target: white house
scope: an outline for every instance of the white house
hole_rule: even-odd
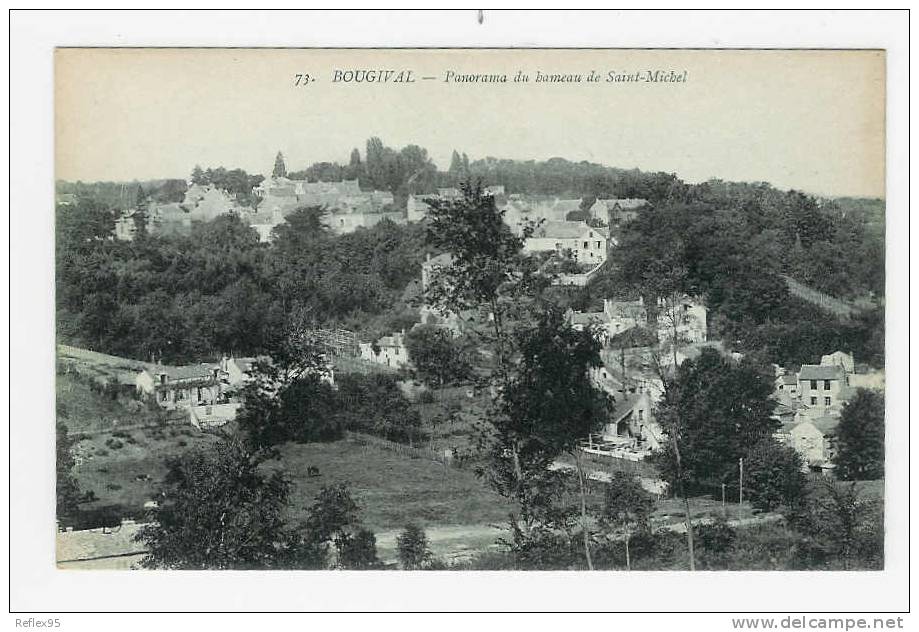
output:
[[[524,243],[524,252],[555,252],[561,254],[570,254],[572,258],[580,263],[597,264],[603,263],[607,258],[607,244],[610,237],[605,229],[588,226],[585,222],[553,221],[548,221],[540,225]]]
[[[409,363],[407,348],[404,343],[404,331],[385,336],[374,343],[359,343],[361,359],[371,362],[393,368],[401,368]]]
[[[841,365],[802,365],[797,377],[798,385],[798,394],[803,404],[813,409],[818,408],[827,409],[837,406],[850,396],[846,372]]]
[[[153,397],[159,406],[167,409],[186,408],[199,405],[216,403],[221,397],[222,369],[219,364],[201,364],[184,366],[170,366],[158,365],[141,371],[136,377],[135,384],[138,392]]]
[[[808,469],[825,469],[832,468],[832,464],[837,452],[837,443],[836,439],[839,422],[839,416],[824,416],[816,419],[799,423],[790,430],[790,444],[802,457]]]

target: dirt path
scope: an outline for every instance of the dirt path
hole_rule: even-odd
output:
[[[470,558],[475,554],[495,546],[497,540],[508,533],[505,526],[478,524],[476,525],[461,525],[431,526],[425,528],[430,548],[434,555],[446,561],[458,561]],[[377,549],[379,558],[385,562],[394,562],[398,560],[396,540],[402,530],[390,530],[376,533]]]
[[[496,541],[502,537],[508,537],[509,533],[504,525],[461,525],[433,526],[425,528],[430,548],[435,556],[447,562],[455,562],[469,559],[478,553],[497,546]],[[398,561],[397,547],[396,542],[401,530],[390,530],[376,533],[377,551],[381,560],[386,563],[394,563]],[[780,520],[781,516],[774,514],[767,514],[760,517],[728,520],[728,524],[736,528],[740,528]],[[685,533],[685,523],[675,523],[654,525],[658,529],[666,529],[679,533]],[[712,523],[714,519],[706,517],[693,519],[694,526]]]

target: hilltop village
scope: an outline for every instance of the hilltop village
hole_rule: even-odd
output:
[[[876,491],[883,488],[884,360],[883,321],[883,201],[828,200],[777,190],[764,183],[684,183],[675,176],[553,159],[544,163],[469,158],[455,151],[448,171],[439,171],[417,145],[395,151],[374,138],[346,164],[322,163],[291,173],[280,151],[268,175],[195,167],[188,181],[117,184],[58,183],[58,392],[59,564],[80,567],[185,567],[211,564],[169,539],[181,520],[205,520],[176,509],[183,493],[204,502],[216,489],[173,487],[190,472],[215,472],[207,484],[230,490],[221,459],[244,458],[258,477],[281,476],[278,523],[291,530],[268,535],[271,563],[297,567],[506,568],[725,568],[744,556],[789,569],[815,535],[827,484],[855,480],[850,500],[865,521],[863,548],[843,551],[826,539],[808,568],[877,567]],[[315,526],[334,509],[347,506],[347,520],[324,531]],[[424,555],[408,556],[406,538],[420,542]],[[232,514],[241,504],[217,493]],[[261,567],[254,557],[231,567]],[[111,534],[134,532],[129,544]],[[711,544],[729,532],[732,544]]]

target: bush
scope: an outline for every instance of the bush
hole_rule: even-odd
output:
[[[712,523],[700,524],[694,528],[696,560],[700,567],[708,569],[723,568],[730,557],[737,539],[737,531],[721,518]]]
[[[421,570],[431,558],[431,554],[428,548],[428,541],[424,530],[420,527],[410,523],[397,538],[397,546],[399,559],[404,570]]]

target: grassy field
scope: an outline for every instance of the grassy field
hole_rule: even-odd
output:
[[[150,409],[140,401],[121,396],[114,398],[91,388],[86,377],[72,373],[58,373],[56,377],[57,410],[59,419],[66,425],[71,434],[115,430],[120,426],[139,424],[155,424],[165,416],[161,411]]]
[[[129,513],[134,514],[142,511],[144,503],[151,499],[166,473],[165,457],[179,455],[195,447],[206,446],[214,441],[214,437],[200,432],[189,426],[136,430],[123,433],[116,431],[122,437],[107,433],[98,434],[80,441],[74,451],[77,463],[73,472],[83,491],[93,491],[98,500],[86,507],[113,505],[121,505]]]
[[[292,509],[295,519],[303,518],[307,509],[322,486],[347,482],[360,506],[362,519],[366,526],[377,531],[400,529],[411,521],[423,526],[484,524],[505,522],[509,509],[506,501],[489,490],[484,482],[476,478],[472,472],[455,468],[444,468],[441,464],[424,459],[409,458],[374,446],[365,446],[349,440],[322,444],[288,444],[281,449],[281,460],[276,466],[282,468],[293,482]],[[310,465],[319,468],[320,476],[311,478],[305,473]]]
[[[66,345],[57,345],[57,356],[59,367],[75,367],[82,373],[104,382],[111,378],[123,384],[134,384],[137,374],[144,369],[154,365],[149,363],[96,352]]]

